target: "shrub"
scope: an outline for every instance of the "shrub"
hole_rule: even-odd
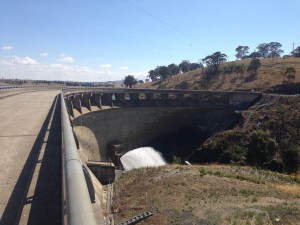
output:
[[[238,74],[243,74],[245,71],[245,69],[243,65],[238,65],[234,67],[234,72]]]
[[[214,152],[216,160],[222,163],[232,163],[245,164],[246,162],[247,151],[248,151],[246,146],[247,144],[247,138],[245,134],[239,131],[234,130],[230,130],[225,132],[221,135],[216,137],[214,140],[208,147],[212,152]]]
[[[247,148],[246,148],[243,146],[235,145],[231,145],[233,146],[228,146],[221,154],[219,160],[220,162],[225,163],[229,163],[246,164]]]
[[[271,137],[270,132],[261,130],[253,131],[250,137],[249,146],[248,157],[247,157],[249,162],[255,165],[262,166],[265,164],[269,163],[272,159],[273,158],[278,146],[275,140]]]
[[[174,89],[189,89],[190,85],[187,81],[183,81],[174,87],[176,88]]]
[[[294,119],[293,122],[293,123],[296,128],[300,128],[300,117],[298,117]]]
[[[181,158],[173,154],[172,157],[172,163],[175,164],[181,164]]]
[[[204,168],[200,168],[199,171],[201,177],[202,177],[207,174],[206,170]]]
[[[285,139],[281,142],[281,146],[280,147],[282,155],[284,167],[287,173],[295,172],[298,170],[300,162],[300,147],[292,143],[291,142],[290,140],[286,139]]]
[[[229,64],[228,66],[224,66],[223,71],[223,73],[228,74],[229,74],[233,73],[236,66],[234,63]]]

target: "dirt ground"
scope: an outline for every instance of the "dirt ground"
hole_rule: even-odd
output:
[[[263,224],[300,224],[300,178],[271,172],[249,167],[217,165],[195,165],[191,166],[179,165],[168,165],[168,166],[156,168],[147,168],[135,170],[124,173],[122,177],[115,182],[114,187],[114,195],[113,208],[115,223],[117,224],[126,220],[138,214],[152,209],[155,215],[137,224],[155,224],[159,225],[172,224]]]

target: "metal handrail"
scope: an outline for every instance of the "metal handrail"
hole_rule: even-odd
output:
[[[0,91],[6,90],[19,89],[61,89],[62,87],[62,85],[19,85],[9,86],[5,85],[7,86],[0,86]]]
[[[212,90],[192,90],[172,89],[151,89],[145,88],[147,89],[134,88],[130,89],[126,88],[115,88],[95,87],[83,87],[85,86],[79,87],[65,86],[62,88],[65,93],[69,92],[73,94],[80,93],[88,93],[92,92],[107,93],[166,93],[187,94],[211,94],[209,93],[218,94],[235,94],[239,93],[244,94],[261,94],[261,92],[247,91],[232,91]]]
[[[67,224],[74,225],[96,225],[96,221],[91,204],[90,198],[86,182],[84,176],[82,168],[82,163],[78,155],[78,151],[76,145],[72,129],[66,107],[64,97],[62,92],[61,97],[61,114],[63,149],[63,176],[64,190],[66,202]]]

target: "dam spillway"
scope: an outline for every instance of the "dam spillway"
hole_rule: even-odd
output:
[[[157,151],[151,147],[140,147],[142,148],[135,149],[128,152],[123,155],[120,159],[123,166],[126,171],[134,169],[149,167],[157,167],[166,165],[166,163],[162,156],[160,152]]]
[[[145,146],[151,146],[162,152],[168,161],[176,148],[171,146],[162,148],[161,143],[169,139],[174,139],[174,145],[190,132],[189,136],[195,139],[218,128],[223,122],[235,117],[235,113],[230,110],[224,109],[220,107],[197,107],[193,106],[177,107],[174,106],[170,107],[159,106],[157,107],[146,107],[124,108],[119,108],[111,110],[102,110],[80,116],[74,119],[73,122],[80,145],[85,151],[89,159],[97,160],[101,161],[111,159],[117,165],[119,164],[117,154],[124,154],[130,150]],[[183,135],[178,134],[183,128],[185,130]],[[119,148],[115,149],[115,144],[119,144]]]

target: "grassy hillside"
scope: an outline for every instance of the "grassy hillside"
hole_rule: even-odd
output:
[[[226,70],[232,66],[243,65],[246,69],[251,60],[250,59],[230,62],[225,63],[220,65],[220,69],[221,73],[208,81],[204,79],[204,70],[200,69],[177,75],[167,79],[164,81],[151,82],[137,85],[137,88],[157,88],[164,89],[162,88],[173,89],[175,88],[180,89],[196,89],[219,90],[251,89],[260,90],[264,90],[276,85],[281,84],[287,81],[287,79],[284,75],[285,69],[288,67],[295,67],[296,71],[296,77],[294,80],[295,83],[300,82],[300,58],[289,57],[287,58],[278,58],[274,59],[268,58],[261,59],[261,66],[258,71],[257,77],[253,77],[250,73],[246,71],[242,74],[224,72],[224,68]]]
[[[114,184],[114,200],[113,207],[114,211],[115,224],[122,222],[138,214],[152,209],[155,215],[138,224],[172,225],[212,224],[299,224],[300,218],[300,182],[299,178],[247,167],[211,165],[209,166],[193,166],[169,165],[169,166],[157,168],[140,169],[127,172],[118,180]]]

